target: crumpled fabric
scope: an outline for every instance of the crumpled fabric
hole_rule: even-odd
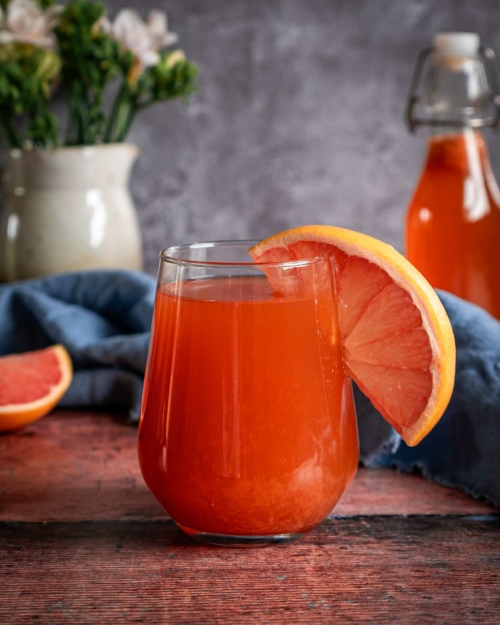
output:
[[[146,274],[124,271],[91,271],[56,275],[41,279],[17,282],[0,286],[0,355],[36,350],[58,343],[65,345],[73,361],[74,374],[72,383],[59,406],[84,407],[119,407],[127,409],[132,417],[138,419],[155,294],[155,280]]]
[[[457,365],[454,389],[450,403],[442,418],[428,436],[415,447],[409,447],[404,443],[390,445],[388,439],[383,443],[389,446],[385,452],[372,446],[372,441],[368,437],[364,451],[365,463],[369,466],[392,466],[404,471],[419,470],[427,477],[443,485],[457,488],[475,497],[481,497],[500,508],[500,323],[482,309],[448,293],[437,292],[448,314],[454,331],[457,350]],[[372,423],[375,411],[364,397],[358,404],[358,413]],[[361,437],[369,433],[371,426],[364,428],[361,422]]]
[[[35,350],[61,342],[72,357],[75,372],[72,384],[59,405],[69,407],[119,407],[128,411],[133,421],[138,419],[156,283],[152,277],[141,273],[124,271],[90,271],[55,275],[47,278],[0,285],[0,355]],[[427,477],[441,484],[457,488],[500,507],[500,323],[483,310],[448,293],[438,292],[452,323],[457,343],[457,373],[452,399],[442,419],[430,434],[416,447],[409,448],[383,419],[359,389],[355,389],[360,439],[361,461],[369,467],[395,467],[403,471],[419,470]]]

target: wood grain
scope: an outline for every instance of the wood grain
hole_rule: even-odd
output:
[[[451,489],[442,488],[418,476],[401,475],[389,470],[360,470],[354,484],[334,511],[335,516],[295,544],[258,549],[242,550],[217,549],[196,544],[178,531],[145,487],[136,460],[136,431],[118,414],[59,411],[22,432],[0,436],[0,624],[38,623],[60,625],[68,623],[259,623],[402,623],[406,625],[433,623],[497,623],[500,612],[500,517],[494,510]]]
[[[0,571],[1,579],[0,622],[13,625],[36,622],[43,624],[89,623],[112,624],[125,622],[166,623],[401,623],[408,625],[428,623],[498,623],[500,611],[500,523],[499,517],[458,517],[421,517],[381,517],[329,520],[299,542],[284,546],[245,550],[230,550],[197,545],[179,532],[171,521],[24,524],[0,523]]]
[[[128,519],[149,520],[165,518],[165,513],[145,486],[138,466],[136,454],[136,428],[126,423],[125,417],[118,414],[59,411],[20,432],[0,436],[0,521],[67,521]],[[334,510],[334,516],[414,514],[490,514],[493,509],[454,490],[441,487],[419,476],[399,474],[391,470],[361,470],[354,483]]]

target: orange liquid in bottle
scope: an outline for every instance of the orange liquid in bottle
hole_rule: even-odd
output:
[[[421,178],[409,208],[407,219],[407,257],[423,274],[435,288],[443,289],[483,307],[500,320],[500,193],[491,169],[484,139],[479,132],[465,130],[461,133],[436,136],[430,139],[428,154]]]
[[[358,439],[350,385],[344,373],[330,294],[295,297],[276,296],[266,277],[232,277],[179,283],[181,297],[174,295],[172,285],[163,286],[157,293],[150,356],[146,376],[139,436],[139,460],[146,483],[169,514],[187,533],[206,532],[223,535],[272,535],[305,531],[325,518],[355,475],[358,459]]]

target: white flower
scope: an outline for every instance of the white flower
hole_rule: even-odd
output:
[[[144,22],[136,11],[129,9],[123,9],[117,15],[111,27],[114,37],[121,45],[123,49],[132,51],[141,70],[148,67],[156,65],[160,59],[158,51],[177,42],[178,36],[168,30],[166,13],[159,11],[150,11],[147,22]]]
[[[55,47],[55,38],[52,32],[59,20],[59,14],[65,8],[61,6],[52,6],[44,10],[32,0],[12,0],[8,5],[6,13],[0,12],[0,44],[16,42],[34,45],[34,46],[51,48]]]

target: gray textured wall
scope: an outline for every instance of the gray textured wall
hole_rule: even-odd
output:
[[[434,32],[442,30],[470,30],[479,32],[484,42],[500,53],[500,2],[491,0],[144,0],[112,0],[108,3],[111,16],[122,6],[134,6],[145,15],[150,8],[159,7],[168,10],[171,28],[181,36],[180,44],[201,69],[199,92],[186,107],[176,102],[147,111],[137,121],[129,138],[144,150],[133,173],[132,190],[137,203],[145,244],[146,268],[155,273],[158,251],[167,245],[209,239],[260,238],[288,227],[309,223],[328,223],[359,230],[381,238],[402,250],[403,215],[421,165],[425,144],[425,132],[409,137],[402,120],[409,79],[418,50],[429,44]],[[500,139],[491,132],[489,136],[495,170],[500,173]]]

